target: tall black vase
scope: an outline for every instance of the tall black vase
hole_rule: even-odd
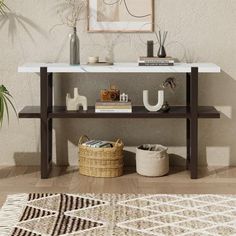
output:
[[[80,63],[80,43],[79,39],[77,35],[77,31],[75,26],[74,29],[74,31],[72,35],[71,34],[70,43],[70,65],[79,65]]]
[[[163,45],[161,46],[160,47],[158,51],[158,57],[161,58],[165,58],[166,56],[166,51],[164,46]]]

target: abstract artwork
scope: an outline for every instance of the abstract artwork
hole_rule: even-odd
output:
[[[89,0],[88,13],[89,17],[88,22],[88,31],[91,32],[153,32],[154,14],[154,0]]]

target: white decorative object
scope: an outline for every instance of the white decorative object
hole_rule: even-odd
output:
[[[158,93],[158,103],[155,105],[154,106],[149,104],[149,92],[148,90],[144,90],[143,93],[143,102],[146,109],[151,112],[155,112],[159,111],[162,107],[164,103],[164,92],[163,90],[159,90]]]
[[[120,102],[126,102],[127,103],[129,99],[129,98],[128,94],[127,94],[124,93],[120,95]]]
[[[78,111],[80,107],[81,106],[82,106],[84,111],[87,111],[88,109],[87,102],[87,98],[84,96],[80,96],[78,90],[78,88],[74,88],[74,98],[72,98],[70,94],[67,94],[66,99],[66,106],[68,111]]]
[[[92,56],[88,58],[88,63],[90,64],[94,64],[99,62],[99,57],[98,56],[94,57],[93,58]]]

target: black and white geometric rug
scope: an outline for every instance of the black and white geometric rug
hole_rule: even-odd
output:
[[[90,236],[146,236],[155,235],[180,236],[197,236],[236,235],[236,195],[137,195],[99,194],[18,194],[16,195],[10,195],[0,211],[0,236],[55,236],[59,235]]]

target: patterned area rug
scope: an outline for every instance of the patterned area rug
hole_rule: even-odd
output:
[[[222,235],[236,235],[236,195],[129,195],[89,194],[21,194],[9,196],[6,202],[0,211],[0,236],[55,236],[59,235],[90,236],[124,236],[128,235],[135,236],[165,235],[172,236],[181,235],[185,236]]]

